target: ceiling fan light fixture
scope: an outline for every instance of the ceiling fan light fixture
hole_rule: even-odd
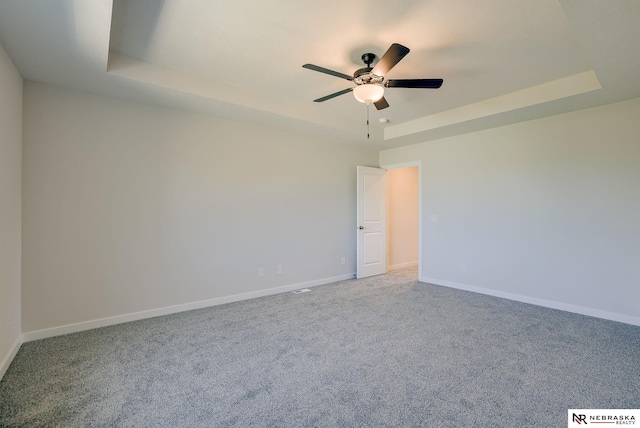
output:
[[[363,85],[356,86],[353,90],[354,97],[360,102],[368,104],[374,103],[378,101],[382,98],[384,94],[384,90],[383,86],[374,84],[361,84]]]

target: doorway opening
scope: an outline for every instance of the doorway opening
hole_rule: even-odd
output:
[[[401,269],[412,270],[412,276],[419,280],[422,276],[422,192],[421,188],[422,178],[421,161],[416,161],[402,164],[384,165],[380,168],[357,166],[357,250],[356,277],[361,278],[393,272],[399,273]]]
[[[421,180],[421,166],[419,162],[403,164],[382,166],[387,170],[387,264],[389,274],[414,277],[418,279],[421,275]]]

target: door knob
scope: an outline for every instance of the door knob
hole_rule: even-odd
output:
[[[359,226],[360,231],[361,230],[366,228],[363,226]]]

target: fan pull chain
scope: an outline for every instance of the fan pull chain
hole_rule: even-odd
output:
[[[369,119],[369,115],[370,103],[367,103],[367,139],[371,138],[370,137],[370,130]]]

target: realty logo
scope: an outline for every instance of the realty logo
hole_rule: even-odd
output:
[[[573,422],[579,424],[587,424],[586,417],[586,415],[584,414],[579,414],[573,413]]]
[[[640,421],[640,409],[568,409],[568,428],[591,424],[620,425],[631,425],[636,426],[636,423]]]

